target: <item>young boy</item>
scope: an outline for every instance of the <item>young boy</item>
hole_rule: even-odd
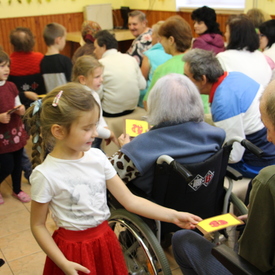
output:
[[[57,23],[51,23],[46,25],[44,29],[43,36],[45,42],[47,46],[47,51],[45,55],[40,64],[41,70],[44,80],[47,92],[48,93],[56,87],[64,84],[71,81],[72,62],[69,57],[59,54],[64,49],[66,42],[66,31],[65,27]]]

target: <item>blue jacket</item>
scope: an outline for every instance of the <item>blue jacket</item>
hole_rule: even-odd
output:
[[[266,134],[266,129],[261,120],[260,110],[259,109],[260,97],[263,91],[263,87],[251,78],[240,72],[230,72],[219,85],[215,91],[211,108],[212,117],[215,125],[225,130],[226,134],[226,141],[235,136],[239,136],[247,139],[259,147],[264,151],[264,156],[259,158],[250,152],[244,149],[240,144],[236,143],[234,145],[230,157],[230,162],[235,163],[243,159],[247,164],[255,166],[265,166],[275,164],[275,146],[271,143],[267,141]]]
[[[210,125],[204,122],[194,123],[196,122],[188,122],[180,124],[172,125],[161,127],[154,127],[148,132],[135,137],[132,141],[121,148],[121,151],[130,158],[140,173],[140,176],[133,180],[133,183],[148,194],[150,194],[152,187],[154,168],[154,164],[159,156],[165,154],[170,156],[181,163],[194,163],[202,161],[208,158],[220,149],[225,139],[225,132],[221,129]]]

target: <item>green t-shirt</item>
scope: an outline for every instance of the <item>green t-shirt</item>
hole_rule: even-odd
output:
[[[183,75],[184,73],[184,62],[182,59],[184,54],[179,54],[181,55],[176,55],[174,56],[163,64],[159,66],[158,66],[153,75],[153,76],[150,87],[149,86],[148,90],[143,99],[145,101],[147,101],[150,91],[158,79],[170,73],[177,73]],[[204,109],[204,113],[207,114],[209,113],[208,95],[201,95],[201,96],[203,103]]]

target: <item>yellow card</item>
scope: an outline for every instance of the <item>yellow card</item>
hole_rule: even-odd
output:
[[[148,123],[147,121],[139,120],[130,119],[126,119],[125,122],[125,131],[127,135],[128,133],[130,137],[135,137],[139,135],[148,131],[149,127]]]
[[[244,223],[244,222],[240,220],[234,215],[230,213],[225,214],[221,215],[220,215],[205,219],[198,223],[196,226],[203,234],[205,234],[223,229],[230,226],[234,226],[239,225]]]

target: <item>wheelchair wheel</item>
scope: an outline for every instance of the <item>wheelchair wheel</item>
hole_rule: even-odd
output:
[[[129,212],[124,209],[117,209],[112,212],[109,221],[108,220],[110,226],[118,238],[123,251],[129,274],[134,275],[141,275],[145,274],[156,275],[172,275],[168,261],[156,237],[144,221],[138,216]]]

